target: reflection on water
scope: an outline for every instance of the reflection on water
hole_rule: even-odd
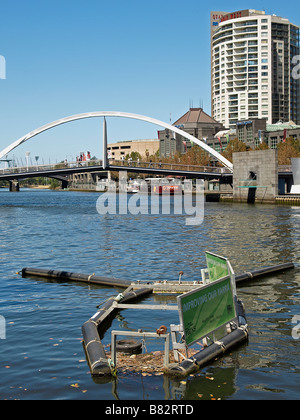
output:
[[[299,262],[300,229],[300,225],[299,221],[300,211],[299,207],[290,207],[262,205],[252,206],[254,207],[235,204],[223,211],[220,206],[211,216],[211,212],[206,212],[206,222],[214,248],[217,248],[230,258],[237,269],[243,270],[250,269],[257,266],[268,265],[290,261]]]
[[[163,399],[161,394],[157,393],[158,399],[173,400],[203,400],[215,398],[216,399],[223,399],[234,395],[236,389],[235,385],[237,369],[233,368],[223,369],[213,368],[204,372],[200,375],[195,375],[182,379],[173,379],[167,376],[161,377],[157,376],[125,375],[111,380],[112,394],[116,400],[122,400],[122,389],[128,382],[132,382],[136,390],[136,397],[133,399],[147,399],[151,391],[156,390],[163,393]],[[102,383],[101,379],[94,379],[95,383]],[[216,383],[220,384],[217,388],[216,393]]]
[[[143,281],[158,280],[177,280],[179,271],[184,271],[183,280],[198,280],[205,264],[204,251],[208,250],[228,257],[237,273],[284,262],[300,263],[300,207],[214,203],[206,203],[204,223],[199,226],[186,226],[184,216],[150,215],[100,216],[96,210],[97,194],[41,191],[23,191],[19,194],[0,191],[0,315],[5,317],[7,326],[7,340],[0,340],[0,399],[87,399],[96,398],[102,400],[128,399],[147,400],[174,399],[181,400],[261,398],[279,399],[299,398],[300,370],[299,341],[292,337],[293,317],[300,314],[300,275],[299,268],[252,283],[239,284],[238,295],[244,302],[250,329],[249,342],[209,365],[198,374],[182,380],[176,380],[161,376],[144,376],[136,374],[120,374],[115,381],[107,380],[101,384],[90,376],[81,341],[81,325],[97,311],[96,307],[121,290],[80,284],[49,282],[36,279],[23,279],[15,273],[25,266],[58,269]],[[103,337],[104,346],[110,344],[110,329],[120,329],[153,331],[163,324],[178,323],[178,314],[168,311],[161,312],[125,310],[112,321]],[[174,303],[174,298],[148,296],[144,303]],[[147,350],[152,351],[162,343],[147,343]]]

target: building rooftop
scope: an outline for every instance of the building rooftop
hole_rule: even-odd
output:
[[[130,140],[120,140],[116,142],[112,143],[110,143],[110,145],[114,144],[118,145],[116,144],[123,143],[135,143],[156,142],[158,141],[157,137],[156,139],[146,139]]]
[[[188,112],[178,119],[173,125],[175,126],[188,123],[211,123],[218,124],[218,122],[206,113],[204,112],[202,108],[190,108]]]
[[[279,131],[287,129],[289,130],[296,129],[300,129],[300,125],[296,125],[293,121],[285,122],[285,123],[280,121],[274,124],[268,124],[266,125],[266,129],[268,132],[272,132]]]
[[[216,138],[221,137],[225,137],[227,135],[236,135],[236,129],[228,129],[226,130],[222,130],[217,133],[216,133],[214,137]]]

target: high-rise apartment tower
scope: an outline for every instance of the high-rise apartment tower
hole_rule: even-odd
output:
[[[275,15],[266,15],[264,11],[247,10],[230,13],[226,12],[211,12],[211,70],[212,114],[213,118],[228,128],[234,128],[237,121],[255,118],[264,118],[270,124],[280,121],[293,121],[300,125],[300,68],[299,27],[289,22],[289,20]]]

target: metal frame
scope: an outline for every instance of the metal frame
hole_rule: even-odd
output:
[[[163,338],[165,341],[164,368],[169,366],[170,338],[170,334],[160,334],[148,332],[130,331],[121,331],[113,330],[111,333],[111,358],[113,363],[115,367],[117,366],[116,347],[116,339],[118,335],[123,336],[127,336],[145,338],[145,337],[152,338]]]
[[[209,280],[208,270],[207,268],[205,269],[201,269],[201,274],[203,285],[204,285],[208,284]]]
[[[170,326],[172,342],[174,357],[175,362],[179,362],[179,354],[184,358],[188,358],[188,347],[186,344],[184,337],[183,325],[180,324],[178,325],[171,324]],[[185,356],[180,352],[185,350],[186,356]],[[178,336],[180,336],[179,341],[178,340]]]
[[[111,332],[111,358],[114,365],[116,368],[116,339],[117,335],[126,336],[138,337],[159,338],[165,338],[165,343],[164,366],[167,367],[169,366],[170,339],[170,333],[164,334],[153,333],[149,332],[131,331],[117,331],[115,330]],[[178,311],[178,305],[158,305],[136,304],[123,304],[116,301],[112,304],[111,308],[116,309],[133,309],[156,310],[173,310]],[[174,357],[175,355],[175,349],[174,351]]]
[[[178,311],[178,306],[176,305],[157,305],[137,304],[123,304],[116,301],[115,301],[112,306],[112,307],[120,309],[136,309],[155,310],[173,310]]]

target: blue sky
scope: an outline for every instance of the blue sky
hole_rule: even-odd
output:
[[[52,121],[75,114],[93,111],[122,111],[145,115],[167,122],[174,121],[186,112],[191,104],[195,107],[202,105],[210,115],[210,11],[233,11],[251,8],[286,17],[300,26],[300,3],[264,0],[251,2],[219,1],[210,2],[169,0],[126,0],[59,0],[10,0],[1,4],[0,53],[6,60],[6,80],[0,80],[0,150],[32,130]],[[45,162],[75,158],[80,151],[90,150],[92,154],[101,157],[102,123],[101,119],[91,119],[59,126],[30,140],[9,155],[25,159],[25,152],[30,151],[32,156],[40,156]],[[108,120],[109,143],[123,140],[155,138],[159,127],[145,123],[120,118]]]

